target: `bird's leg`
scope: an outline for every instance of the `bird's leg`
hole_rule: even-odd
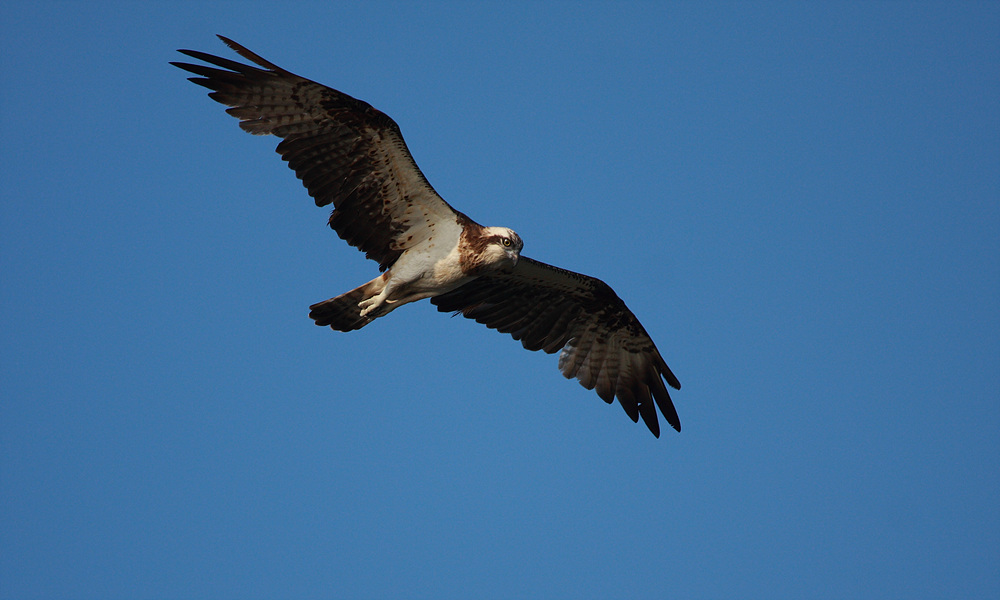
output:
[[[361,310],[359,316],[364,317],[380,308],[386,301],[387,292],[384,290],[376,295],[361,301],[358,305]]]
[[[364,317],[375,311],[377,311],[386,304],[391,302],[389,299],[390,294],[394,291],[397,285],[391,277],[388,271],[374,281],[377,283],[382,283],[381,289],[379,289],[378,293],[359,302],[358,306],[361,310],[359,316]],[[377,314],[374,316],[381,316]]]
[[[384,294],[382,293],[361,301],[358,305],[361,310],[359,316],[364,317],[381,306],[385,301]]]

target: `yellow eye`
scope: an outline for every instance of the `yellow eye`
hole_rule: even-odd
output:
[[[505,247],[510,247],[512,243],[509,237],[504,237],[502,238],[501,239],[501,244]]]

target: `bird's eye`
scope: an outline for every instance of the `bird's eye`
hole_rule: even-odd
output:
[[[510,238],[506,237],[502,237],[504,238],[501,238],[501,244],[505,247],[510,247],[512,243]]]

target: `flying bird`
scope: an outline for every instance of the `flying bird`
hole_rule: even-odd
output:
[[[254,135],[272,134],[282,139],[276,149],[306,188],[318,207],[334,205],[328,224],[344,240],[378,263],[381,275],[355,289],[311,306],[310,316],[317,325],[344,332],[359,329],[407,303],[427,298],[441,311],[463,315],[520,341],[526,350],[560,353],[558,367],[565,377],[576,379],[610,405],[616,397],[633,423],[640,417],[655,436],[660,436],[655,404],[672,428],[680,432],[680,422],[665,384],[680,390],[680,385],[640,322],[608,285],[596,278],[555,267],[522,255],[523,240],[509,227],[485,227],[453,208],[438,195],[419,169],[405,143],[398,125],[387,115],[363,101],[280,68],[229,39],[219,36],[224,43],[255,66],[192,50],[179,52],[213,66],[176,62],[170,63],[195,75],[189,80],[211,90],[210,98],[229,107],[226,112],[240,120],[239,127]]]

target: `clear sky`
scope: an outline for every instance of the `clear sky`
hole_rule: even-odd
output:
[[[415,3],[7,2],[0,10],[0,195],[0,598],[975,598],[1000,597],[1000,7],[997,3]],[[185,47],[235,57],[213,34],[225,34],[283,67],[366,100],[395,118],[425,175],[450,203],[483,224],[512,226],[525,240],[524,255],[605,279],[641,319],[684,387],[673,395],[684,429],[659,438],[557,371],[555,356],[527,352],[509,338],[420,302],[349,335],[313,326],[306,307],[368,281],[378,268],[326,228],[326,218],[274,152],[277,139],[252,137],[169,62]]]

